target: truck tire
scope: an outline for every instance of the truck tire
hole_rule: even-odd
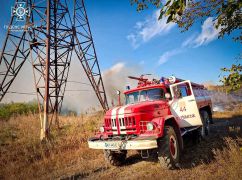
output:
[[[201,133],[202,139],[206,139],[207,137],[210,133],[210,117],[207,111],[203,110],[201,110],[200,113],[203,125],[201,129]]]
[[[111,165],[116,166],[122,166],[120,165],[124,164],[126,158],[127,152],[128,151],[122,151],[118,152],[110,150],[104,150],[104,154],[105,158]]]
[[[164,131],[164,136],[159,140],[158,141],[158,159],[160,163],[161,166],[166,169],[174,169],[178,167],[179,167],[180,153],[179,142],[176,134],[172,126],[165,126]]]

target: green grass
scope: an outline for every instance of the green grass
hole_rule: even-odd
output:
[[[0,104],[0,120],[8,120],[11,116],[18,115],[26,115],[30,113],[34,114],[37,113],[38,113],[38,104],[36,103],[8,103],[6,104]]]

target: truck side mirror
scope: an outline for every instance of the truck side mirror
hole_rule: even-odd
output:
[[[171,98],[171,94],[169,93],[165,93],[165,97],[166,99],[170,99]]]
[[[118,90],[117,89],[116,93],[118,96],[118,105],[121,106],[121,101],[120,96],[121,92]]]

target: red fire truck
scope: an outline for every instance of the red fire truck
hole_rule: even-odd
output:
[[[199,84],[193,83],[188,80],[179,79],[172,76],[168,78],[162,78],[159,80],[154,79],[150,81],[142,75],[141,77],[131,77],[129,78],[138,80],[138,86],[132,89],[128,88],[124,93],[125,97],[125,105],[113,108],[107,111],[104,118],[104,123],[95,137],[90,138],[88,141],[89,148],[98,149],[103,149],[105,157],[112,165],[119,166],[125,162],[127,150],[138,150],[142,157],[148,157],[151,153],[155,153],[162,167],[169,169],[178,167],[181,154],[183,147],[183,136],[188,133],[192,133],[194,138],[200,139],[208,137],[210,129],[210,123],[212,123],[212,103],[208,92],[204,86]]]

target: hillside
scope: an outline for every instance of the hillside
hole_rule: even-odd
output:
[[[92,150],[87,147],[87,139],[92,136],[102,120],[103,114],[100,112],[94,115],[66,116],[60,117],[61,126],[61,130],[52,130],[52,142],[47,144],[41,144],[39,141],[39,120],[37,115],[24,115],[12,117],[7,121],[0,121],[0,179],[54,179],[56,178],[67,179],[71,178],[76,179],[141,179],[149,178],[158,179],[162,178],[167,179],[212,179],[224,178],[229,179],[242,179],[242,153],[241,149],[242,145],[242,108],[241,111],[217,113],[214,115],[215,119],[215,123],[212,128],[212,134],[209,141],[204,141],[195,147],[190,141],[185,142],[186,147],[183,153],[181,169],[177,170],[169,171],[161,169],[158,163],[151,159],[142,160],[135,151],[130,152],[125,166],[119,167],[113,167],[106,163],[101,150]]]

